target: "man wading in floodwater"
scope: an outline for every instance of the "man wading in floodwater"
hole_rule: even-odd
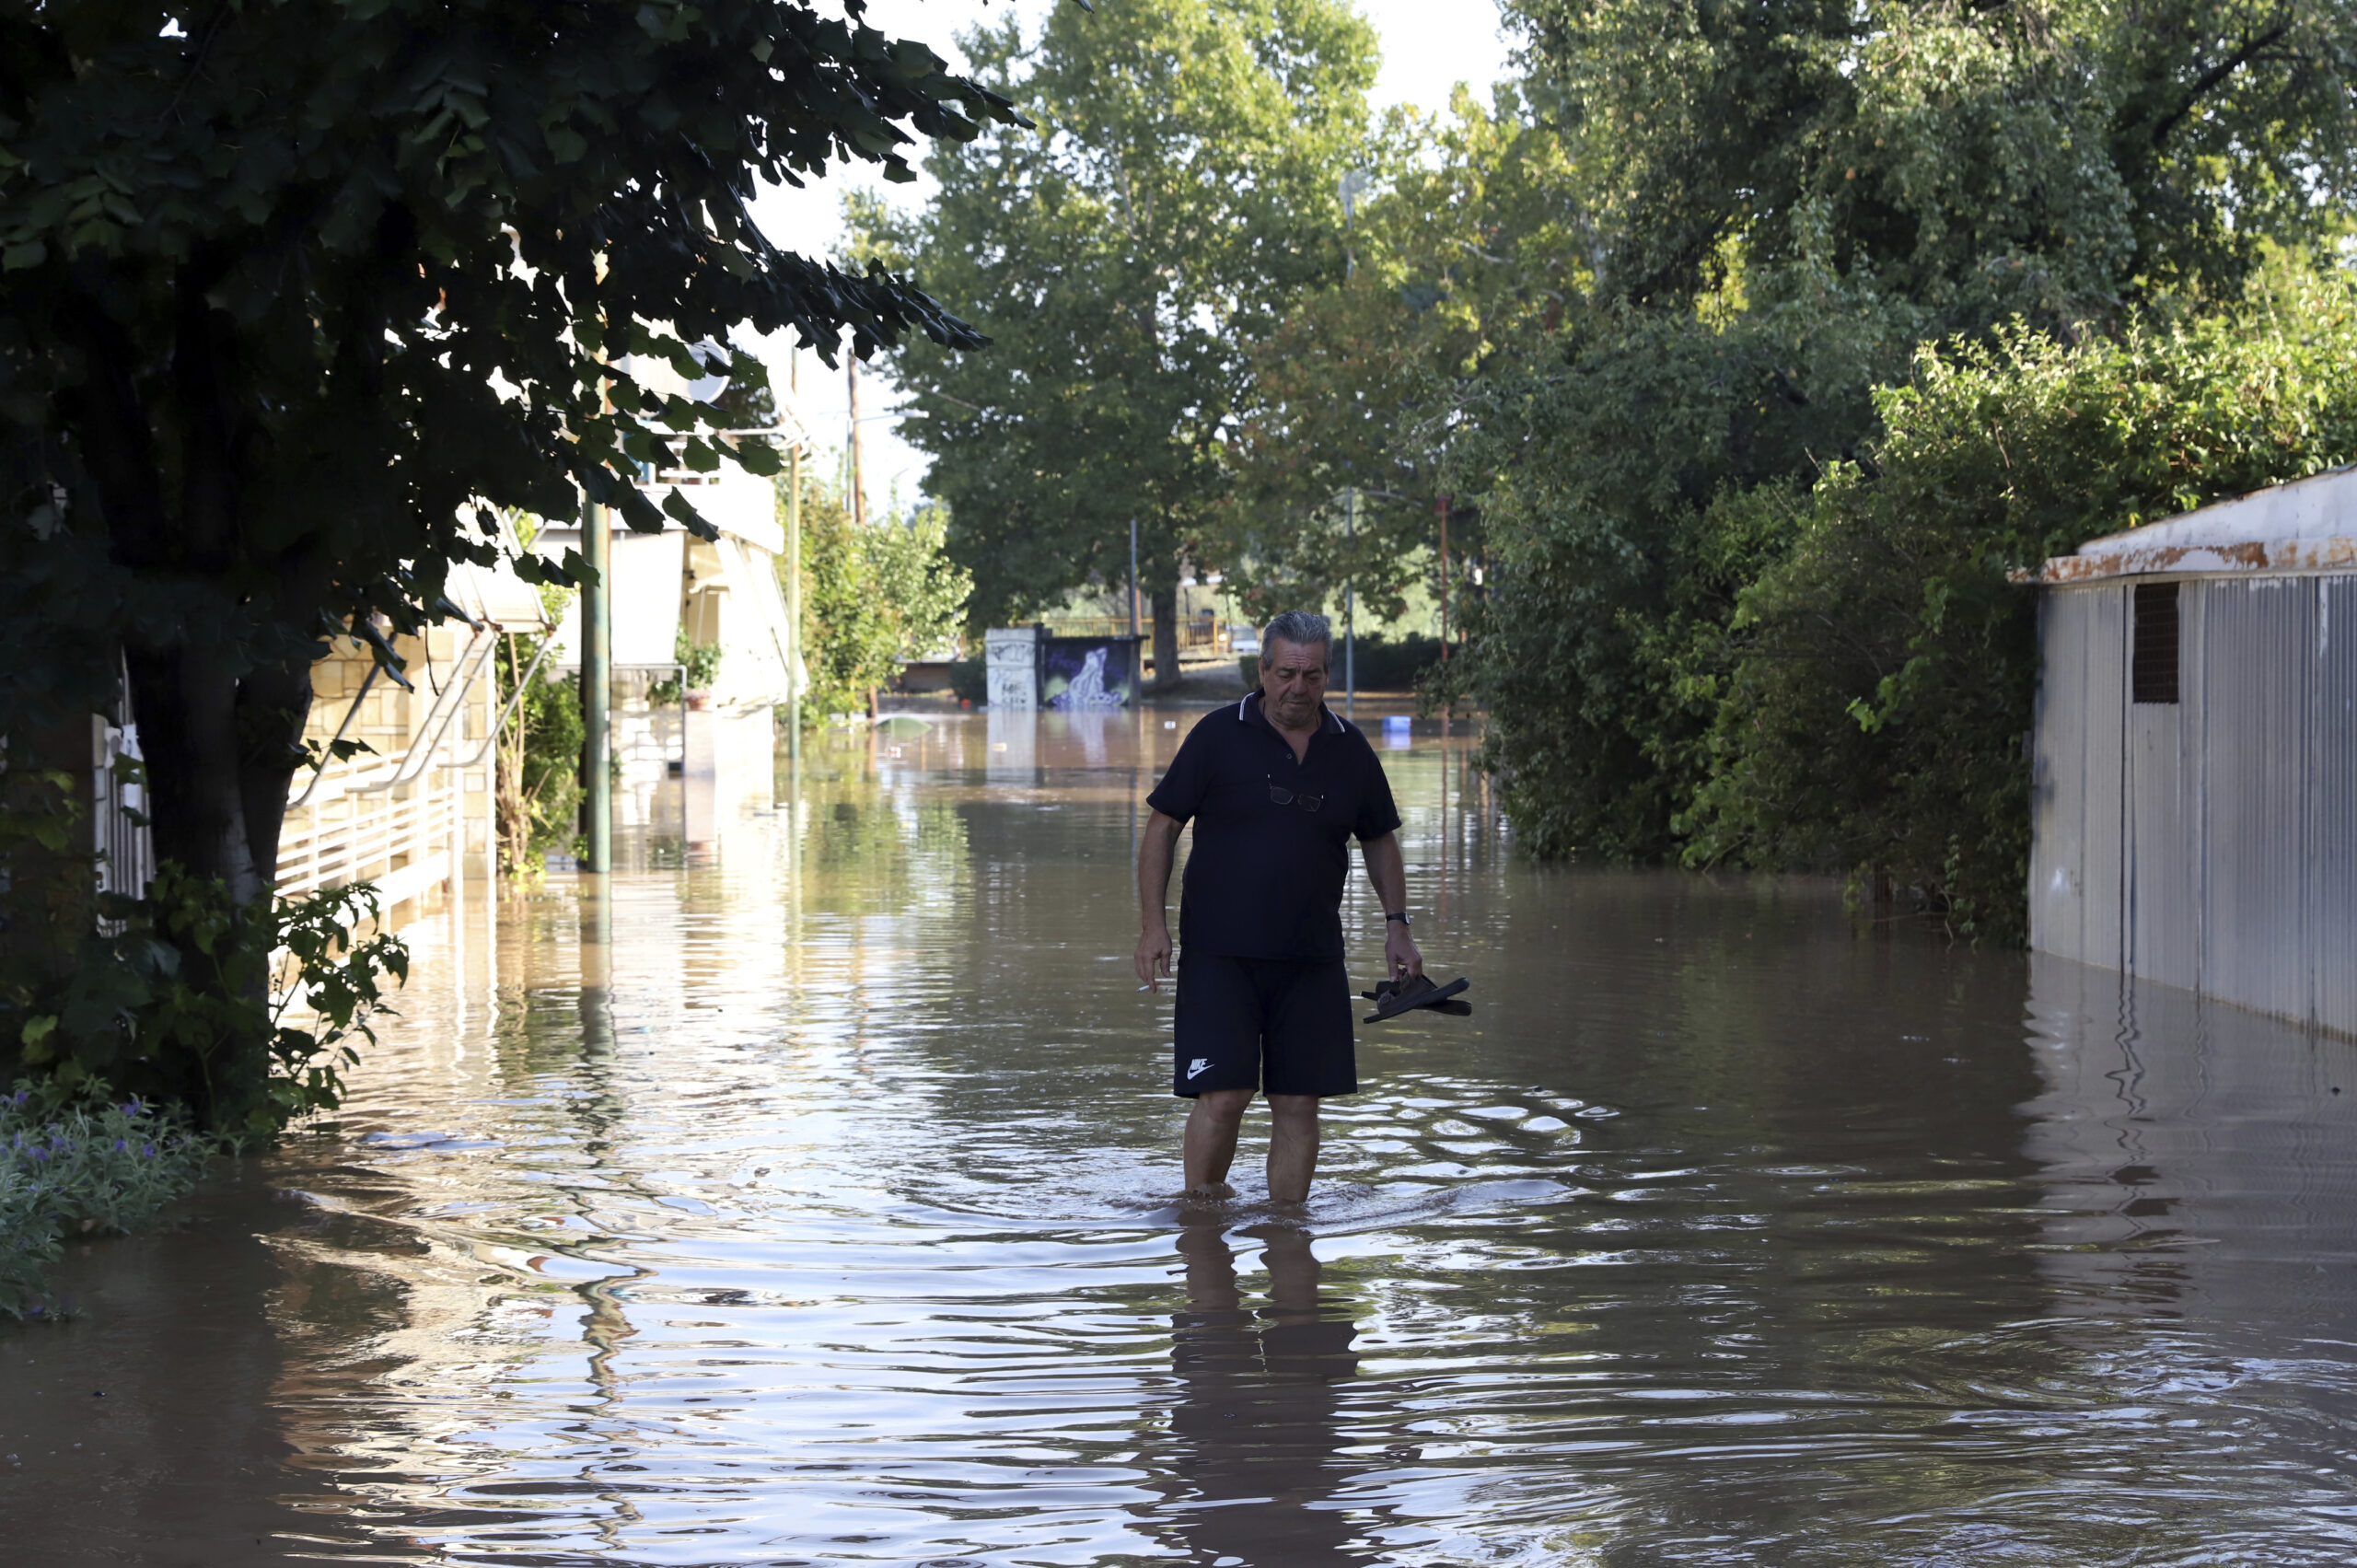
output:
[[[1350,992],[1339,909],[1348,867],[1348,838],[1357,837],[1385,917],[1387,974],[1422,974],[1422,958],[1409,932],[1399,815],[1379,760],[1362,732],[1323,706],[1332,632],[1327,617],[1296,610],[1279,616],[1263,631],[1260,691],[1198,721],[1153,793],[1137,863],[1143,928],[1133,957],[1137,976],[1150,987],[1169,971],[1173,948],[1164,912],[1176,838],[1191,819],[1196,831],[1182,897],[1176,1004],[1174,1093],[1194,1099],[1184,1137],[1185,1180],[1190,1194],[1224,1196],[1243,1115],[1257,1088],[1266,1090],[1273,1123],[1267,1175],[1271,1200],[1294,1204],[1306,1200],[1319,1150],[1318,1098],[1357,1092]]]

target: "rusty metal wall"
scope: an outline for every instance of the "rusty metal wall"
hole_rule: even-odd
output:
[[[2245,1007],[2357,1033],[2357,576],[2257,576],[2189,579],[2181,587],[2180,703],[2130,703],[2126,674],[2131,584],[2117,581],[2049,590],[2040,617],[2045,668],[2038,709],[2030,899],[2034,948],[2199,991]]]

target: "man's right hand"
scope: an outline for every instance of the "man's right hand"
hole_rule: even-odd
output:
[[[1171,967],[1172,945],[1167,924],[1155,924],[1143,930],[1133,955],[1133,968],[1139,979],[1150,989],[1158,991],[1158,979],[1168,977]]]

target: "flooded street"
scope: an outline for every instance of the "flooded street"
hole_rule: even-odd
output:
[[[1237,1205],[1222,1225],[1180,1225],[1168,998],[1137,993],[1131,857],[1147,789],[1194,714],[952,719],[813,744],[797,807],[727,824],[712,845],[642,833],[605,898],[580,897],[570,874],[412,925],[416,976],[359,1076],[339,1132],[215,1179],[177,1230],[86,1249],[57,1272],[77,1318],[0,1334],[0,1524],[16,1562],[206,1564],[291,1560],[527,1564],[2342,1564],[2357,1550],[2357,1048],[2061,962],[1947,947],[1913,927],[1861,928],[1830,884],[1537,867],[1515,859],[1457,737],[1427,721],[1391,750],[1420,940],[1435,972],[1471,975],[1476,1013],[1362,1028],[1360,1097],[1330,1103],[1325,1162],[1306,1225],[1256,1208],[1264,1116],[1248,1119]],[[1345,919],[1354,975],[1375,979],[1380,917],[1356,872]]]

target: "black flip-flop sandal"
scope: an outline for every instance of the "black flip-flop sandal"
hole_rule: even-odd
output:
[[[1469,980],[1462,977],[1444,984],[1437,984],[1425,975],[1411,975],[1403,980],[1377,981],[1374,989],[1360,994],[1376,1003],[1376,1010],[1361,1020],[1369,1024],[1385,1021],[1416,1009],[1428,1009],[1457,1016],[1470,1016],[1471,1004],[1453,999],[1469,987]]]

